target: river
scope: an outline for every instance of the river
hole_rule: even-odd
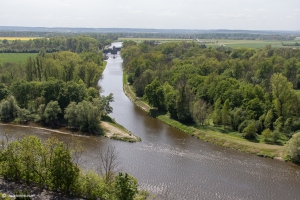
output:
[[[101,137],[83,137],[63,134],[30,128],[6,126],[0,126],[0,131],[11,129],[13,133],[33,134],[45,139],[51,136],[57,137],[61,140],[67,141],[76,140],[81,142],[86,151],[81,162],[84,169],[95,169],[97,150],[102,146],[110,144],[114,145],[119,153],[120,161],[120,168],[137,178],[141,187],[165,199],[270,199],[300,199],[300,168],[294,164],[257,156],[222,147],[199,140],[165,124],[160,121],[149,116],[130,101],[124,93],[122,87],[122,60],[119,54],[116,58],[109,58],[103,77],[99,82],[105,96],[113,92],[115,100],[112,104],[113,110],[111,117],[142,139],[142,142],[131,143],[116,141]]]

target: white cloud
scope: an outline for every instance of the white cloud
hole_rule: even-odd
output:
[[[58,5],[62,6],[71,6],[71,4],[65,3],[63,3]]]
[[[139,10],[133,10],[128,12],[132,13],[143,13],[145,11]]]
[[[289,19],[293,18],[293,16],[286,16],[285,18]]]
[[[255,11],[259,12],[263,12],[267,11],[263,8],[260,8]]]
[[[164,11],[164,12],[159,14],[159,15],[170,16],[174,16],[178,15],[178,13],[169,11]]]
[[[248,19],[252,18],[252,15],[237,14],[237,15],[230,14],[226,14],[220,13],[219,16],[224,18],[237,19]]]

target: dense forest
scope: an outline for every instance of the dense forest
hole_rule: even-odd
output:
[[[87,52],[83,52],[79,54],[68,51],[55,52],[48,54],[43,47],[36,57],[29,57],[25,63],[15,64],[7,63],[0,67],[0,97],[1,101],[0,106],[0,119],[5,122],[16,121],[23,123],[30,121],[42,122],[51,126],[62,125],[66,125],[84,131],[100,133],[99,123],[102,116],[112,112],[112,108],[108,104],[114,100],[112,94],[106,97],[100,95],[97,83],[104,69],[103,57],[101,53]]]
[[[122,48],[123,65],[128,75],[128,81],[132,86],[137,96],[142,97],[151,105],[159,110],[168,112],[171,118],[186,123],[196,123],[200,125],[207,125],[222,126],[227,129],[238,132],[245,138],[252,140],[260,136],[267,143],[283,144],[296,132],[300,129],[300,94],[298,90],[300,86],[300,50],[285,48],[273,48],[269,45],[262,49],[240,48],[233,49],[222,46],[215,48],[204,48],[200,44],[193,42],[164,43],[158,46],[146,41],[140,44],[130,41],[125,41]]]

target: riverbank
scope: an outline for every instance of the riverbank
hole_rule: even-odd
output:
[[[105,137],[109,137],[107,138],[118,140],[130,142],[137,142],[141,141],[141,138],[137,137],[124,127],[117,123],[113,121],[113,122],[102,121],[100,125],[104,132]]]
[[[180,130],[199,139],[216,144],[220,146],[237,150],[248,153],[255,154],[259,156],[272,158],[280,160],[285,160],[284,151],[284,146],[272,145],[267,144],[263,143],[258,143],[249,141],[243,138],[238,137],[233,134],[227,133],[229,132],[224,133],[214,130],[214,128],[209,126],[196,127],[194,126],[186,125],[170,118],[168,114],[157,114],[156,118],[166,123],[167,124]],[[126,74],[123,70],[123,89],[126,95],[133,102],[139,107],[150,115],[152,108],[147,103],[143,101],[135,95],[127,81]]]

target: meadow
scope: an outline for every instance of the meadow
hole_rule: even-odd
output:
[[[214,47],[221,46],[221,45],[233,48],[241,47],[254,48],[262,48],[270,44],[274,48],[281,48],[283,47],[281,43],[282,41],[274,40],[240,40],[220,39],[198,39],[199,42],[205,42],[206,46],[209,47]],[[162,43],[169,42],[182,41],[186,41],[190,42],[194,40],[190,39],[184,39],[164,38],[119,38],[118,41],[132,40],[138,43],[144,41],[154,40]],[[290,40],[288,41],[283,41],[286,44],[292,44],[300,40]],[[300,48],[298,45],[298,47],[292,46],[294,47],[284,47],[287,48]]]
[[[27,58],[31,56],[32,57],[34,57],[38,54],[36,53],[0,53],[0,64],[2,64],[7,62],[14,63],[25,62]]]

